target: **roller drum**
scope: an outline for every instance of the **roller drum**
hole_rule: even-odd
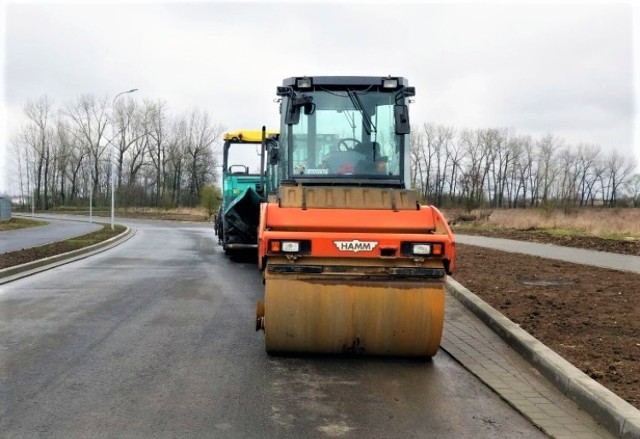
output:
[[[266,277],[264,312],[265,343],[267,352],[334,353],[429,357],[437,353],[442,335],[444,312],[444,279],[427,281],[352,279],[342,279],[331,276],[277,275],[271,274]]]

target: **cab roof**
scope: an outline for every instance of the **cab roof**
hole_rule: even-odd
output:
[[[298,79],[307,78],[311,79],[313,86],[325,87],[330,89],[335,88],[349,87],[352,88],[360,88],[377,87],[381,86],[384,80],[391,79],[397,79],[399,88],[408,86],[408,80],[405,78],[397,76],[300,76],[298,77],[291,77],[284,79],[282,85],[296,88],[297,81]]]
[[[224,134],[224,140],[229,142],[242,143],[262,143],[262,130],[238,130],[240,131],[229,132]],[[266,131],[266,137],[269,137],[273,135],[277,135],[279,131]]]

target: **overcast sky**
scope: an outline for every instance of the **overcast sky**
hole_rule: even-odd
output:
[[[505,4],[461,3],[331,2],[168,2],[161,5],[145,2],[119,2],[108,5],[35,1],[2,3],[3,96],[0,132],[0,193],[9,190],[12,165],[9,152],[9,136],[22,124],[22,105],[45,94],[60,106],[84,93],[112,97],[123,90],[138,88],[136,99],[165,99],[174,115],[195,107],[208,110],[213,119],[231,130],[259,128],[263,124],[277,129],[278,117],[275,90],[284,77],[303,75],[395,75],[407,77],[416,88],[416,97],[411,109],[414,128],[426,121],[463,128],[511,127],[518,133],[537,136],[551,132],[571,143],[594,143],[640,158],[640,120],[637,109],[640,93],[640,7],[631,3]]]

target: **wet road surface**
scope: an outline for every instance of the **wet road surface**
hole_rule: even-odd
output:
[[[441,350],[430,362],[394,358],[292,357],[269,357],[264,352],[263,335],[254,331],[255,302],[262,294],[261,278],[253,263],[234,263],[224,257],[210,226],[173,223],[131,222],[138,231],[131,240],[105,253],[0,286],[0,430],[4,438],[41,437],[63,438],[80,437],[239,437],[307,437],[530,438],[545,437],[539,430]]]

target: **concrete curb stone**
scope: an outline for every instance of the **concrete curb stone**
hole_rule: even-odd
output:
[[[451,293],[455,297],[529,362],[564,394],[574,401],[615,436],[626,439],[640,439],[640,411],[614,393],[595,381],[492,307],[452,278],[450,276],[447,280],[447,287]]]

